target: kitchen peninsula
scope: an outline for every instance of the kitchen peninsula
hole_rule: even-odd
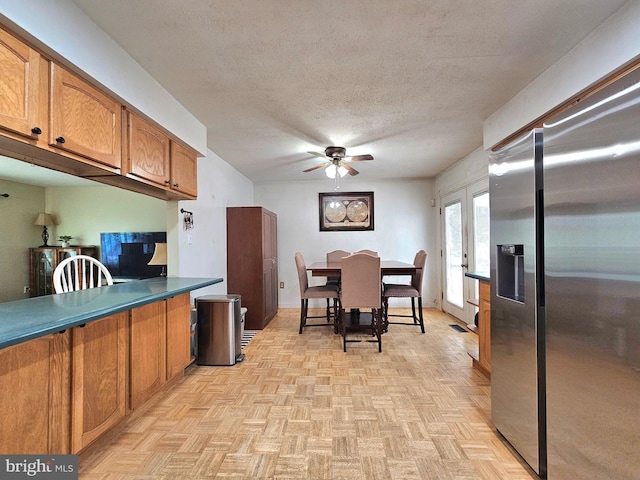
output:
[[[490,291],[490,279],[488,274],[479,272],[468,272],[464,275],[479,281],[479,293],[478,300],[468,302],[478,308],[478,324],[469,326],[468,328],[478,334],[478,351],[467,352],[472,359],[473,365],[490,378],[491,374],[491,322]]]
[[[74,292],[39,297],[0,304],[0,399],[5,415],[0,431],[0,450],[8,454],[77,453],[142,405],[156,393],[181,377],[185,367],[191,363],[190,346],[190,291],[222,282],[222,278],[196,278],[160,277],[139,281]]]

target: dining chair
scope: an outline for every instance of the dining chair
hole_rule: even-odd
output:
[[[347,340],[347,334],[353,332],[367,332],[376,337],[376,340],[370,340],[378,343],[378,351],[382,352],[382,310],[380,258],[366,253],[356,253],[342,259],[340,299],[340,328],[343,339],[343,351],[346,351],[346,343],[361,340]],[[363,312],[370,309],[370,314]],[[349,314],[347,319],[347,310]]]
[[[333,325],[330,323],[333,317],[334,332],[336,327],[338,296],[338,289],[337,285],[333,285],[309,286],[305,261],[303,255],[299,252],[295,254],[295,261],[298,275],[300,291],[301,305],[299,333],[301,335],[304,327]],[[326,316],[308,316],[308,303],[311,298],[326,299],[328,301],[334,299],[334,309],[332,316],[328,308]],[[307,324],[308,319],[326,318],[327,323],[321,324]]]
[[[326,254],[326,263],[339,263],[342,259],[351,253],[343,250],[334,250]],[[326,283],[328,285],[336,285],[339,290],[340,284],[340,277],[334,277],[328,276]],[[327,304],[326,308],[328,313],[330,312],[330,299],[327,299]],[[334,300],[334,310],[338,311],[337,310],[337,300]]]
[[[416,272],[412,275],[410,284],[388,284],[383,282],[383,295],[385,324],[417,325],[420,325],[422,333],[425,333],[422,306],[422,282],[424,270],[426,264],[427,254],[423,249],[416,253],[413,264],[416,268]],[[412,315],[394,314],[389,314],[388,302],[389,298],[411,298]],[[388,317],[399,317],[412,318],[414,323],[400,322],[390,322]],[[416,314],[416,298],[418,305],[418,314]]]
[[[113,280],[111,275],[106,266],[96,259],[87,255],[76,255],[68,257],[60,262],[53,273],[53,282],[55,293],[61,293],[75,291],[91,288],[98,288],[104,285],[113,285]]]
[[[354,253],[366,253],[374,256],[378,256],[378,252],[372,250],[364,249],[356,252]]]

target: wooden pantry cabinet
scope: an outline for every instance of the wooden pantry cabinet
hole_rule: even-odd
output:
[[[174,191],[195,198],[197,194],[197,158],[195,153],[176,142],[156,126],[130,111],[125,111],[126,125],[125,134],[126,140],[124,174],[135,177],[145,182],[149,182],[169,191]]]
[[[277,224],[277,215],[259,206],[249,207],[227,207],[227,267],[228,293],[241,295],[241,305],[246,307],[245,328],[249,330],[264,328],[277,312],[278,308]]]

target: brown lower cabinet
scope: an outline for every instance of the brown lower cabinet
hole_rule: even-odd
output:
[[[172,379],[181,375],[190,361],[190,293],[180,295],[109,316],[63,332],[28,341],[0,350],[0,402],[3,418],[0,424],[0,453],[7,454],[78,453],[118,423],[134,409],[140,407]]]
[[[52,334],[0,350],[0,404],[2,408],[2,421],[0,425],[0,451],[4,454],[17,454],[68,453],[70,449],[69,440],[70,396],[69,374],[70,366],[70,331],[59,334]]]
[[[71,447],[73,452],[78,452],[116,424],[126,415],[126,380],[128,340],[127,330],[128,312],[122,312],[71,330],[72,336],[72,358]]]
[[[131,343],[130,356],[130,408],[135,409],[160,389],[166,380],[166,301],[160,301],[132,309],[130,315],[130,339]]]

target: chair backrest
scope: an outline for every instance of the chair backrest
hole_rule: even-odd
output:
[[[300,291],[301,298],[303,298],[306,291],[308,287],[308,279],[305,261],[303,256],[299,251],[295,255],[295,261],[298,275]]]
[[[335,250],[326,254],[326,263],[337,263],[341,261],[345,257],[350,255],[350,252],[342,250]],[[340,277],[328,276],[327,281],[328,283],[339,284],[340,282]]]
[[[418,267],[418,269],[412,277],[411,285],[419,292],[421,292],[422,286],[423,276],[426,264],[427,254],[424,250],[421,250],[416,253],[414,260],[414,266]]]
[[[381,279],[380,258],[366,253],[356,253],[342,259],[341,275],[341,306],[346,309],[355,308],[380,308],[381,304]]]
[[[335,250],[326,254],[326,262],[329,263],[335,263],[339,262],[345,257],[350,255],[350,252],[349,252],[342,250]]]
[[[378,256],[378,252],[366,249],[365,249],[354,252],[356,253],[366,253],[370,255],[377,256]]]
[[[60,262],[54,271],[53,276],[53,281],[55,292],[60,293],[100,287],[105,283],[108,285],[113,285],[113,279],[106,266],[96,259],[86,255],[76,255],[67,258]]]

